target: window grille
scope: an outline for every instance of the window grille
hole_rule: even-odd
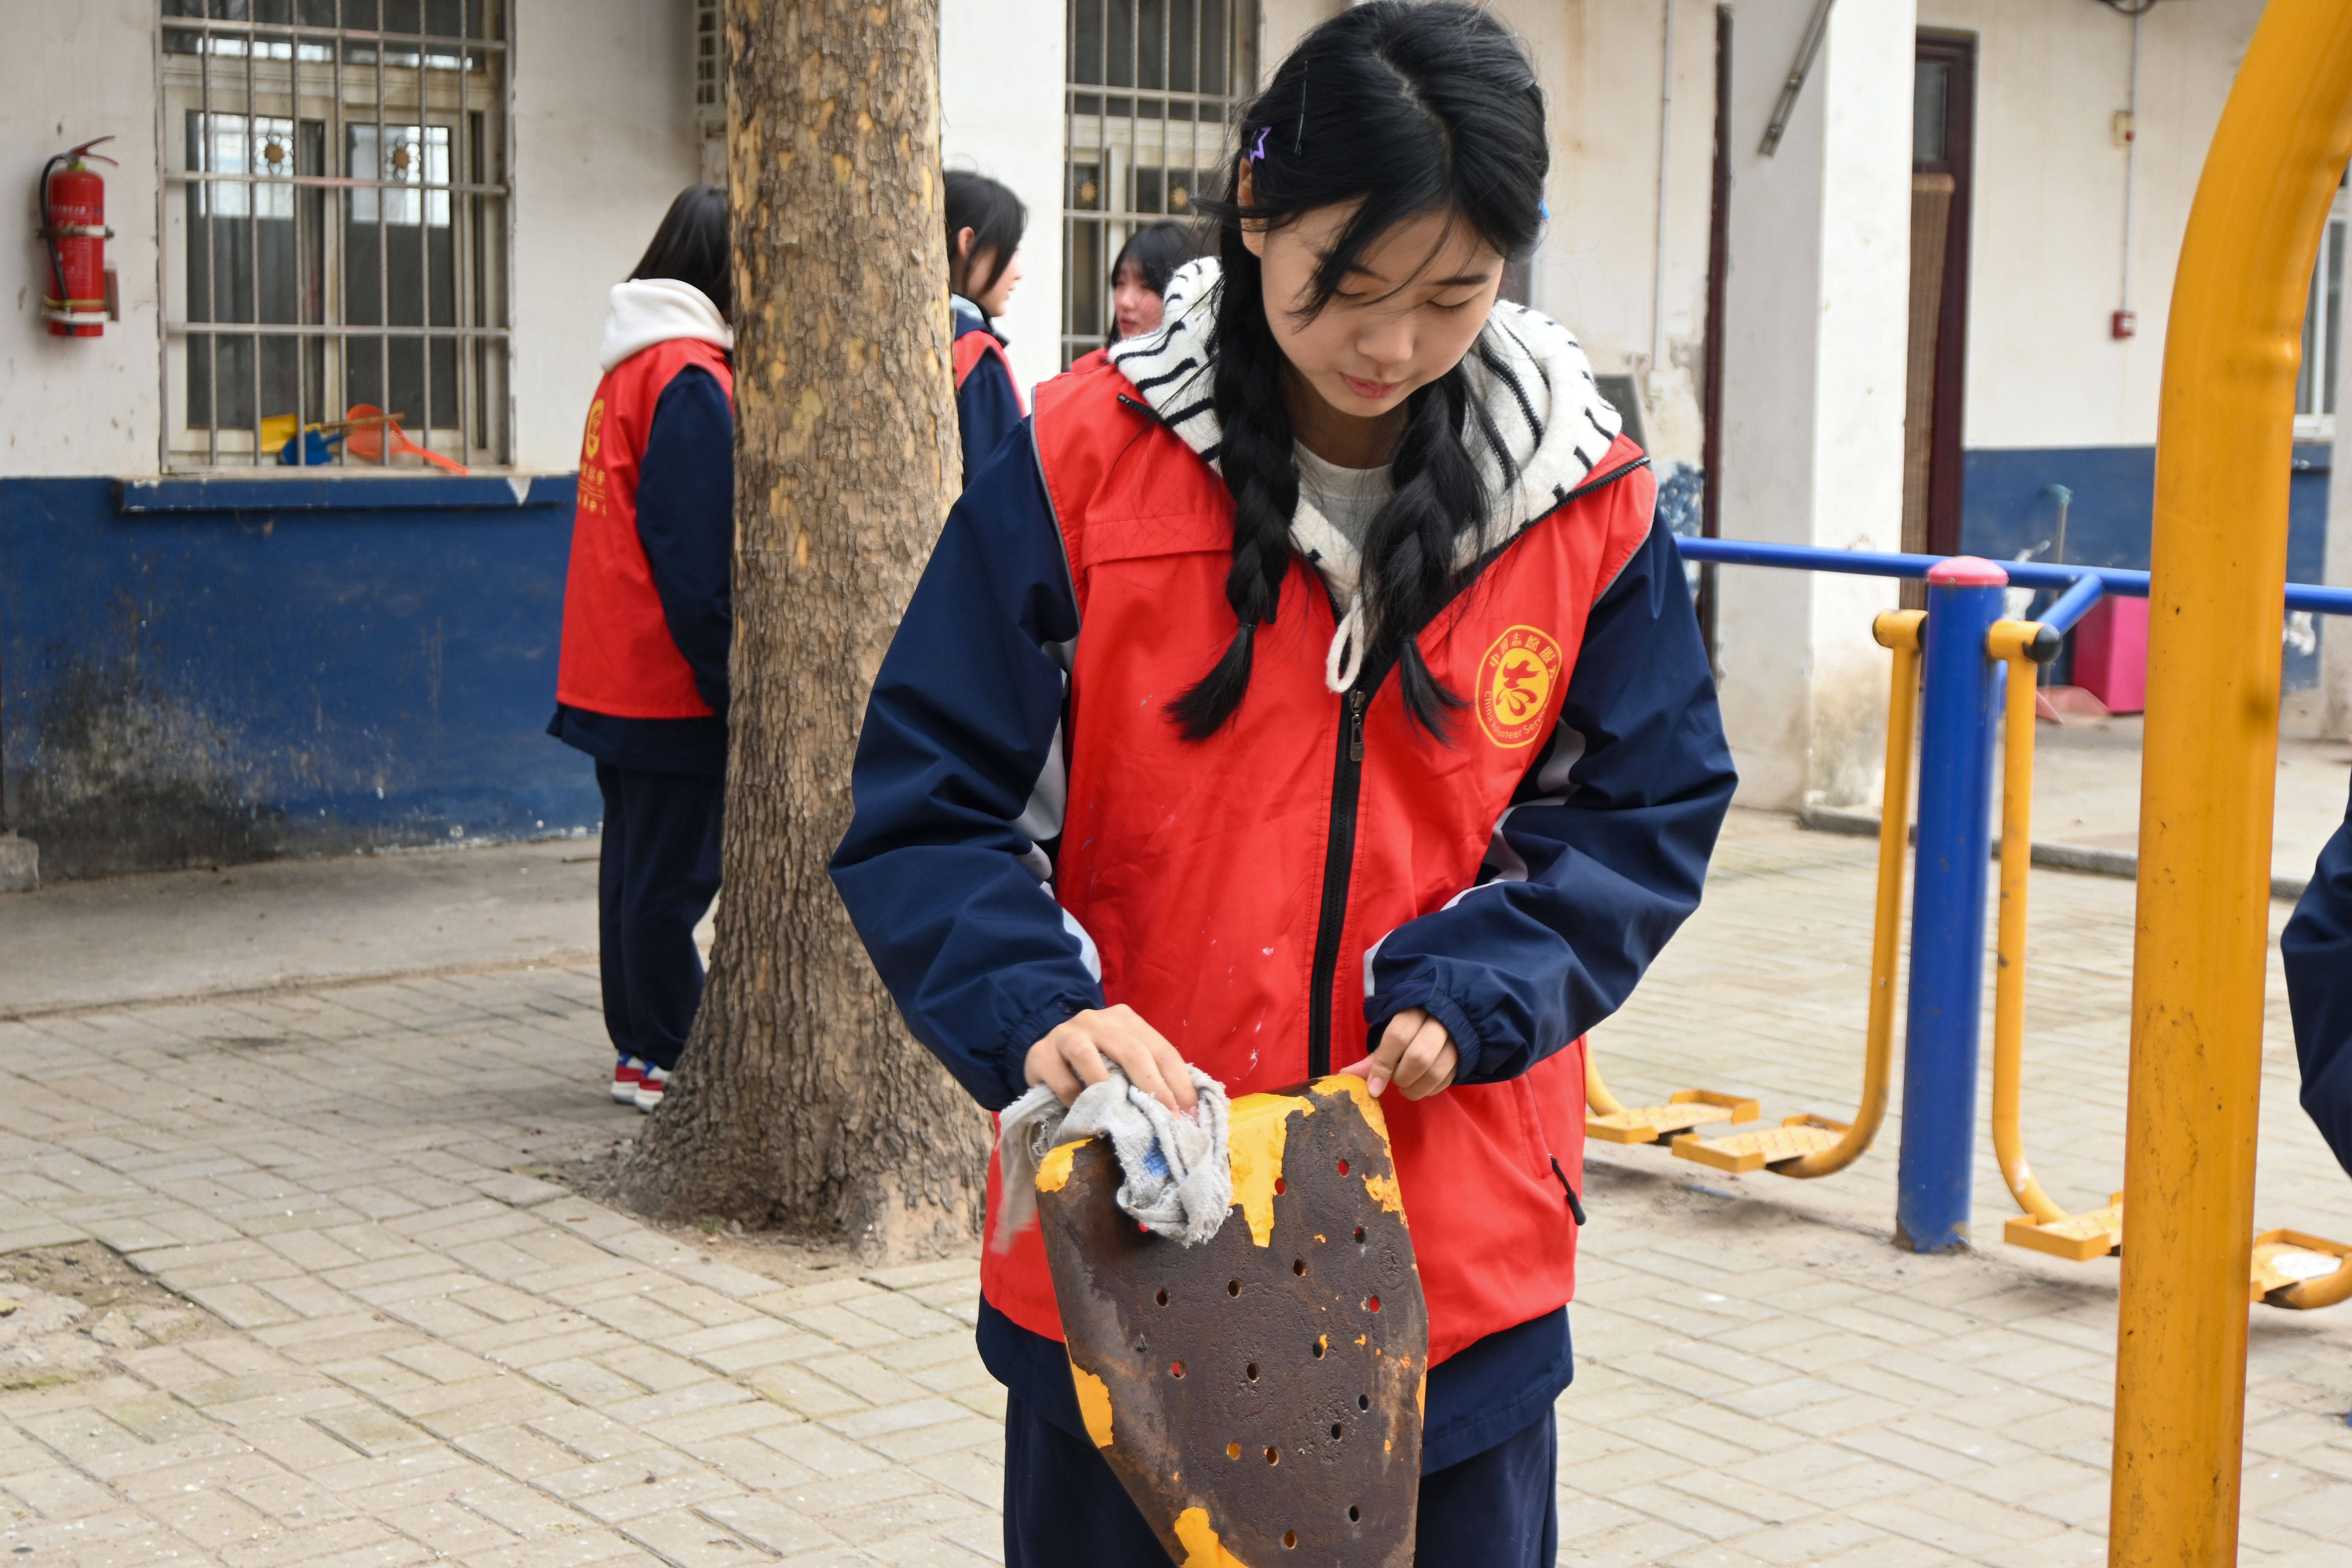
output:
[[[694,97],[696,121],[700,135],[702,178],[705,183],[724,186],[728,182],[725,162],[726,96],[724,31],[720,0],[694,0]]]
[[[2295,433],[2298,439],[2334,441],[2340,374],[2341,319],[2345,302],[2347,222],[2346,192],[2339,190],[2325,234],[2311,281],[2303,333],[2303,353],[2296,390]]]
[[[1064,236],[1062,362],[1065,366],[1101,345],[1110,326],[1109,264],[1133,230],[1164,216],[1191,218],[1192,194],[1219,182],[1239,104],[1255,89],[1258,22],[1256,0],[1069,0]]]
[[[399,442],[363,422],[322,447],[292,438],[299,425],[338,425],[368,412],[394,416],[406,439],[471,466],[509,460],[507,0],[160,0],[159,57],[163,300],[163,463],[168,469],[278,463],[282,454],[352,468],[400,463]]]

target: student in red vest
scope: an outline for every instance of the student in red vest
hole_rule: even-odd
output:
[[[944,176],[944,201],[950,268],[953,374],[966,484],[1024,417],[1025,410],[1004,349],[1006,341],[992,323],[1003,314],[1024,274],[1018,255],[1027,219],[1026,207],[1009,187],[976,173],[954,170]]]
[[[1568,1320],[1580,1216],[1584,1033],[1615,1011],[1696,902],[1735,781],[1705,649],[1672,534],[1654,521],[1654,480],[1566,328],[1497,298],[1506,265],[1530,254],[1540,230],[1548,149],[1543,100],[1521,44],[1481,7],[1372,0],[1316,27],[1244,110],[1212,258],[1171,279],[1159,331],[1112,347],[1107,366],[1043,383],[1035,412],[969,482],[877,674],[853,774],[855,818],[832,863],[836,887],[908,1024],[983,1106],[999,1109],[1036,1083],[1068,1100],[1110,1064],[1181,1111],[1193,1063],[1237,1096],[1349,1071],[1382,1098],[1431,1322],[1417,1552],[1420,1568],[1550,1568],[1556,1546],[1554,1405],[1573,1373]],[[980,1351],[1006,1389],[1004,1552],[1010,1568],[1096,1568],[1164,1561],[1080,1419],[1043,1247],[1034,1227],[982,1259]]]
[[[614,287],[600,361],[604,374],[586,416],[551,734],[592,756],[604,805],[599,889],[600,959],[605,1026],[616,1053],[612,1097],[648,1112],[658,1106],[698,1005],[704,970],[691,931],[717,893],[726,757],[733,515],[730,237],[726,191],[702,184],[676,198],[629,280]]]
[[[1200,255],[1199,232],[1190,225],[1165,219],[1141,226],[1129,236],[1116,257],[1110,273],[1113,326],[1104,347],[1081,357],[1070,367],[1073,372],[1087,370],[1107,361],[1108,349],[1122,340],[1144,336],[1159,329],[1164,313],[1164,294],[1175,271]]]

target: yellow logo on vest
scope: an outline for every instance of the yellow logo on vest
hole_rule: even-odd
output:
[[[594,460],[601,445],[601,427],[605,409],[604,400],[598,398],[593,402],[588,414],[583,452],[583,461]]]
[[[1530,745],[1543,734],[1545,716],[1562,666],[1563,653],[1556,640],[1546,632],[1526,626],[1512,626],[1495,640],[1482,658],[1475,703],[1481,726],[1496,745],[1512,750]]]

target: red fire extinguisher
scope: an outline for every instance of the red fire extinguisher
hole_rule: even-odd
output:
[[[114,137],[100,137],[50,159],[44,168],[41,184],[42,233],[47,244],[51,275],[42,308],[53,336],[100,337],[106,319],[104,241],[113,236],[105,224],[103,176],[88,166],[90,159],[115,166],[115,160],[89,150]]]

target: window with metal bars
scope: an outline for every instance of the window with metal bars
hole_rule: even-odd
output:
[[[2342,312],[2345,307],[2347,232],[2347,192],[2340,188],[2326,226],[2308,293],[2303,336],[2303,353],[2296,390],[2295,433],[2299,439],[2330,441],[2336,438]]]
[[[1062,363],[1065,366],[1103,344],[1112,318],[1108,268],[1134,229],[1165,216],[1191,217],[1192,194],[1219,180],[1239,105],[1255,89],[1258,11],[1255,0],[1068,0]]]
[[[158,35],[164,295],[163,459],[168,468],[317,463],[367,468],[421,463],[410,445],[471,466],[506,463],[509,449],[507,0],[161,0]]]

